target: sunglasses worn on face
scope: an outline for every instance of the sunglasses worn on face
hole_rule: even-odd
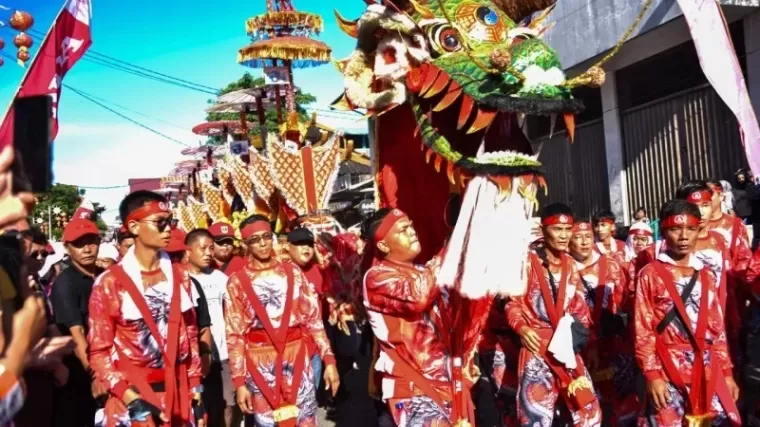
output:
[[[223,239],[216,240],[213,242],[217,245],[221,246],[230,245],[234,245],[234,240],[230,238],[225,238]]]
[[[39,251],[34,251],[30,253],[31,258],[46,258],[49,254],[47,251],[43,250]]]
[[[159,232],[163,232],[166,228],[171,226],[173,219],[172,217],[168,217],[166,218],[154,220],[143,220],[139,222],[146,222],[154,224]]]
[[[247,240],[246,243],[251,244],[258,244],[262,242],[263,241],[271,241],[274,237],[273,233],[269,232],[271,233],[265,233],[261,235],[257,236],[254,236]]]

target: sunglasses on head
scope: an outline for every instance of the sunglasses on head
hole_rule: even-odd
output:
[[[263,241],[271,241],[274,237],[273,233],[269,232],[263,234],[249,238],[246,242],[246,243],[251,244],[258,244],[262,242]]]
[[[172,225],[173,219],[172,217],[166,217],[168,218],[164,218],[155,220],[148,220],[146,219],[139,222],[146,222],[151,223],[156,226],[156,227],[159,232],[163,232],[164,230]]]

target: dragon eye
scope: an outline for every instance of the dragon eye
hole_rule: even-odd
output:
[[[499,19],[497,13],[492,9],[486,6],[480,6],[476,11],[476,16],[480,22],[487,26],[493,26],[497,24]]]
[[[441,54],[455,52],[462,48],[462,43],[456,30],[447,24],[439,24],[431,26],[428,30],[428,36],[434,50]]]

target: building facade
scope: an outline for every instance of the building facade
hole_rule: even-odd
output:
[[[599,209],[610,208],[621,222],[628,224],[633,213],[639,207],[646,207],[651,217],[656,217],[660,205],[672,197],[676,187],[685,180],[711,178],[731,180],[735,171],[747,165],[736,119],[708,83],[702,71],[687,25],[675,0],[655,0],[631,38],[605,66],[607,80],[600,89],[578,89],[575,94],[585,102],[586,110],[577,117],[575,144],[568,144],[558,119],[556,131],[550,135],[548,118],[529,119],[527,131],[540,155],[549,187],[549,195],[542,202],[567,202],[583,217]],[[640,12],[643,1],[617,0],[560,0],[550,17],[555,26],[546,34],[546,42],[557,50],[569,76],[579,75],[615,46]],[[720,0],[756,113],[760,111],[760,0]]]

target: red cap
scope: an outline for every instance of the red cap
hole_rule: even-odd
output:
[[[74,219],[67,224],[63,232],[62,241],[65,243],[72,242],[86,235],[92,234],[98,236],[100,235],[100,231],[95,223],[86,219]]]
[[[235,238],[235,230],[233,226],[228,223],[224,222],[217,222],[210,226],[208,230],[210,232],[214,239],[229,238]]]
[[[172,229],[170,235],[170,242],[164,250],[167,252],[177,252],[186,250],[187,248],[185,244],[186,233],[179,229]]]

